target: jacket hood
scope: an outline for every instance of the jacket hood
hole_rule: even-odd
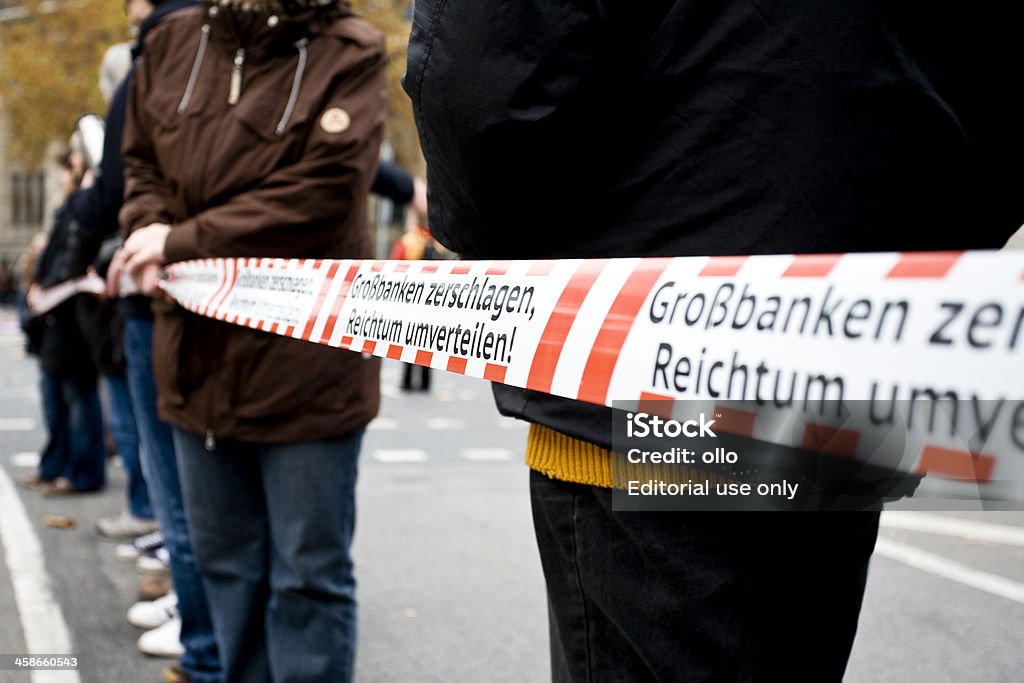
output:
[[[139,28],[139,32],[134,45],[132,47],[132,60],[136,59],[141,55],[146,34],[165,17],[170,14],[179,10],[199,4],[198,0],[164,0],[156,5],[153,11],[142,23]]]

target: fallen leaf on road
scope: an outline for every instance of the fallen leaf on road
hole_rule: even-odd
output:
[[[74,519],[68,516],[60,515],[44,515],[42,519],[43,524],[48,527],[62,529],[70,529],[75,527],[76,523]]]

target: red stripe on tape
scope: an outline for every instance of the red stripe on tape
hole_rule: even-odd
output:
[[[641,412],[650,415],[655,415],[667,419],[671,418],[674,399],[672,397],[646,392],[641,392],[637,408],[637,412]]]
[[[917,470],[919,474],[933,473],[944,478],[970,481],[985,482],[991,481],[991,477],[995,463],[995,459],[992,455],[980,454],[976,456],[969,452],[928,445],[922,450],[921,458]]]
[[[378,272],[382,271],[384,265],[384,261],[374,261],[371,266],[371,272]]]
[[[492,263],[487,269],[485,273],[487,275],[506,275],[509,265],[507,262],[501,261]]]
[[[376,348],[377,342],[372,340],[365,340],[362,349],[362,353],[370,354],[374,353]]]
[[[321,335],[320,343],[327,344],[333,335],[337,322],[340,311],[347,297],[350,286],[359,268],[360,262],[356,262],[351,265],[346,273],[343,284],[333,303],[330,313],[326,321],[323,333]]]
[[[783,274],[783,277],[824,277],[828,276],[843,256],[839,254],[813,254],[811,255],[797,255]]]
[[[613,302],[601,326],[584,369],[577,399],[605,406],[610,382],[624,342],[641,307],[654,284],[670,263],[670,259],[646,259],[638,264]]]
[[[538,342],[528,378],[526,388],[546,393],[550,391],[554,373],[566,340],[579,308],[594,283],[607,263],[607,259],[582,262],[576,271],[569,280],[556,303]]]
[[[495,364],[486,363],[484,371],[484,379],[501,383],[504,383],[507,370],[507,367]]]
[[[228,269],[233,265],[233,261],[228,260],[224,262],[224,268],[223,272],[219,274],[221,278],[220,283],[213,295],[200,309],[199,313],[205,316],[209,316],[214,304],[227,285],[229,276]],[[210,265],[215,267],[215,263]]]
[[[397,263],[394,269],[394,273],[403,273],[409,270],[410,264],[406,263]]]
[[[532,264],[526,274],[529,276],[544,276],[549,275],[557,262],[549,260],[545,260],[543,261],[537,261]]]
[[[339,348],[346,349],[350,349],[354,340],[352,336],[343,336],[339,343]]]
[[[709,258],[707,263],[698,275],[700,276],[735,276],[746,262],[749,257],[743,256],[714,256]]]
[[[756,412],[747,411],[716,405],[714,410],[715,422],[715,430],[720,430],[724,432],[742,436],[753,437],[754,429],[756,422]]]
[[[944,278],[961,256],[963,252],[920,252],[918,253],[902,253],[899,260],[888,274],[886,278]]]
[[[841,456],[855,457],[860,434],[856,431],[823,425],[806,424],[802,438],[800,447],[807,450]]]
[[[295,327],[290,325],[285,328],[285,329],[283,333],[283,336],[290,337],[294,337]]]
[[[318,294],[316,302],[302,334],[302,339],[308,342],[325,301],[326,297],[340,264],[339,262],[335,261],[329,267],[324,281]],[[320,271],[320,262],[318,262],[315,270]]]
[[[395,360],[400,360],[403,351],[403,347],[399,345],[391,344],[388,349],[386,356],[387,358]]]
[[[415,358],[415,364],[428,367],[432,364],[432,353],[427,351],[417,350]]]
[[[459,374],[465,374],[467,363],[467,359],[455,357],[450,357],[447,363],[447,371]]]
[[[451,274],[458,275],[467,274],[470,272],[471,266],[465,265],[455,265],[451,270]]]
[[[269,330],[267,331],[272,334],[276,334],[279,326],[277,322],[273,322],[275,323],[272,323]]]
[[[438,270],[438,266],[435,264],[426,264],[421,267],[420,272],[425,273],[434,273]]]

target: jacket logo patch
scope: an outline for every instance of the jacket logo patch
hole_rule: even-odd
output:
[[[343,132],[349,128],[351,121],[350,115],[343,109],[334,107],[325,111],[321,117],[320,122],[321,127],[326,133],[335,134]]]

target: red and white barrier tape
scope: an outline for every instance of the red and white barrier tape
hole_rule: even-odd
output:
[[[427,366],[597,404],[659,409],[652,399],[704,401],[720,429],[786,445],[809,446],[838,455],[874,459],[888,439],[897,438],[916,455],[897,466],[942,477],[986,483],[1000,496],[1024,498],[1024,251],[528,261],[431,261],[215,259],[172,264],[161,286],[187,310],[222,321],[293,338]],[[885,424],[886,401],[910,405],[910,430]],[[853,421],[819,405],[822,398],[842,401],[865,418]],[[771,401],[791,398],[809,411],[776,410]],[[951,412],[943,402],[951,391],[962,400]],[[852,424],[877,424],[878,429],[849,430]],[[749,412],[733,402],[750,401]]]
[[[34,300],[32,311],[35,315],[43,315],[79,293],[101,294],[105,292],[105,284],[102,279],[95,275],[90,274],[60,283],[54,286],[40,291],[38,295]]]
[[[60,283],[54,286],[40,291],[33,301],[32,314],[37,316],[47,313],[77,294],[106,295],[106,282],[93,272],[80,277]],[[126,273],[119,282],[119,296],[128,296],[138,293],[137,287],[133,281]]]

